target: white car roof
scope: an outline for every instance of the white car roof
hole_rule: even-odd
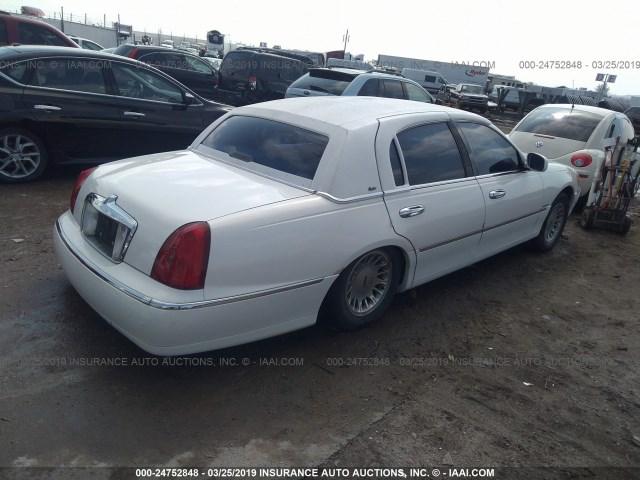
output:
[[[254,115],[283,119],[288,115],[295,115],[310,120],[340,127],[347,129],[355,128],[355,124],[369,124],[376,123],[380,118],[405,114],[436,112],[447,112],[452,118],[473,120],[489,123],[486,119],[475,114],[456,109],[433,104],[397,99],[377,97],[363,97],[340,96],[330,97],[322,96],[320,97],[292,98],[262,103],[242,107],[233,111],[234,114]],[[340,110],[340,115],[336,116],[336,110]]]

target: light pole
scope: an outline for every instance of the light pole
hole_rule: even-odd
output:
[[[343,59],[346,55],[346,50],[347,44],[350,38],[348,28],[344,36],[343,37],[344,44],[343,53]]]

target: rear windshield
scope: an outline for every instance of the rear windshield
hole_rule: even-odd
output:
[[[292,83],[291,88],[297,88],[326,93],[334,95],[340,96],[351,82],[357,75],[355,75],[333,70],[316,70],[312,69],[308,73]]]
[[[247,163],[258,164],[288,174],[311,180],[314,176],[329,140],[326,136],[298,127],[262,118],[239,116],[231,116],[222,123],[205,138],[201,145],[226,153],[231,157]]]
[[[594,113],[576,110],[564,107],[556,108],[539,108],[530,113],[516,129],[515,131],[546,135],[583,142],[587,142],[591,135],[604,116]]]

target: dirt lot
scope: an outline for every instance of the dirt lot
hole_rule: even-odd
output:
[[[640,478],[640,315],[640,203],[633,204],[634,226],[626,236],[601,230],[584,231],[573,214],[559,243],[551,253],[539,254],[519,247],[399,296],[389,313],[372,328],[340,335],[318,326],[263,342],[199,356],[168,360],[145,354],[101,320],[70,287],[57,263],[50,236],[55,219],[65,210],[77,170],[62,170],[39,182],[20,186],[0,185],[0,467],[1,478],[89,478],[84,470],[51,470],[32,467],[93,467],[90,478],[125,478],[125,474],[109,467],[135,466],[200,467],[412,467],[439,468],[444,476],[455,476],[455,469],[501,467],[494,478]]]

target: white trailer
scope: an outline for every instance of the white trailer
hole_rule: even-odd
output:
[[[401,72],[404,68],[438,72],[451,84],[469,83],[481,85],[486,88],[490,69],[489,62],[455,63],[420,59],[379,54],[378,59],[378,66],[386,68],[394,68]]]

